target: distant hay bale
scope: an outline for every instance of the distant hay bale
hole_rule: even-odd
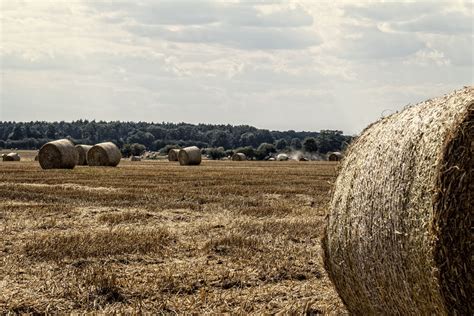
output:
[[[179,151],[178,158],[180,165],[198,165],[200,164],[202,160],[201,151],[198,147],[194,146],[190,147],[187,147]]]
[[[40,149],[38,154],[38,158],[40,165],[43,169],[73,169],[77,163],[78,158],[78,154],[75,148],[73,143],[67,139],[61,139],[44,144]]]
[[[343,154],[339,152],[332,152],[328,154],[328,161],[339,161],[343,158]]]
[[[141,157],[137,156],[131,156],[130,159],[130,161],[141,161]]]
[[[76,145],[75,147],[78,153],[78,161],[77,165],[87,165],[87,155],[88,151],[93,147],[89,145]]]
[[[114,167],[118,165],[122,157],[121,153],[118,147],[114,143],[110,142],[100,143],[95,145],[88,151],[87,156],[87,162],[89,166],[107,166]]]
[[[305,157],[301,157],[300,156],[299,161],[309,161],[309,159]]]
[[[276,158],[276,160],[281,161],[287,161],[289,158],[287,154],[281,153],[283,154],[278,154]]]
[[[273,157],[272,157],[267,160],[269,161],[273,161],[277,160]]]
[[[143,159],[155,160],[159,159],[159,154],[155,152],[150,152],[146,153],[143,157]]]
[[[168,160],[171,161],[178,161],[178,157],[180,149],[170,149],[168,153]]]
[[[4,161],[20,161],[21,159],[18,153],[8,153],[10,154],[6,154],[2,155],[3,162]]]
[[[472,232],[474,195],[474,87],[467,87],[442,97],[426,101],[385,118],[367,128],[351,146],[342,164],[330,206],[326,231],[323,241],[326,268],[340,296],[346,305],[350,313],[362,315],[382,314],[415,315],[474,315],[473,248]]]
[[[234,155],[233,153],[232,160],[235,161],[243,161],[247,160],[246,155],[243,153],[235,153]]]

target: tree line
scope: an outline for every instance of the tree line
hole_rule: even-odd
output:
[[[76,144],[94,144],[110,140],[120,147],[125,155],[139,154],[145,150],[167,152],[170,148],[192,146],[197,146],[210,152],[223,151],[238,150],[258,159],[257,154],[295,150],[301,150],[323,154],[332,151],[342,151],[351,140],[351,136],[343,135],[343,131],[333,130],[324,130],[317,132],[302,131],[298,132],[293,130],[283,131],[272,131],[265,129],[260,129],[246,125],[233,126],[228,125],[174,123],[121,122],[117,121],[107,122],[103,121],[78,120],[71,122],[47,122],[43,121],[27,122],[0,122],[0,148],[38,149],[44,144],[52,140],[63,138],[67,138]]]

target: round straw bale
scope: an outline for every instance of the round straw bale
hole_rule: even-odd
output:
[[[170,149],[168,153],[168,160],[171,161],[178,161],[178,157],[180,149]]]
[[[474,195],[474,87],[467,87],[445,96],[420,103],[383,119],[368,127],[351,146],[342,164],[330,206],[323,246],[326,268],[337,290],[350,313],[370,315],[375,314],[421,315],[435,314],[474,315],[473,243],[472,234]]]
[[[278,154],[276,160],[281,161],[287,161],[289,158],[287,154],[281,153],[282,154]]]
[[[193,147],[187,147],[179,151],[178,158],[180,165],[199,165],[201,162],[202,158],[201,154],[201,150],[197,147],[195,146],[191,146]]]
[[[89,145],[76,145],[75,147],[78,153],[78,161],[77,165],[87,165],[87,152],[93,147]]]
[[[73,169],[77,163],[78,158],[78,154],[72,142],[67,139],[61,139],[44,144],[40,149],[38,155],[40,166],[44,169]]]
[[[328,161],[340,161],[343,157],[342,153],[338,152],[332,152],[328,154]]]
[[[3,157],[3,161],[20,161],[21,158],[20,157],[18,153],[11,153],[7,154],[4,154]]]
[[[141,157],[137,156],[131,156],[130,159],[130,161],[141,161]]]
[[[119,164],[122,157],[121,153],[118,147],[114,143],[110,142],[100,143],[95,145],[88,151],[87,156],[87,162],[89,166],[107,166],[114,167]]]
[[[243,161],[247,160],[246,155],[243,153],[235,153],[234,155],[233,153],[232,160],[235,161]]]
[[[272,157],[267,160],[269,161],[273,161],[277,160],[273,157]]]

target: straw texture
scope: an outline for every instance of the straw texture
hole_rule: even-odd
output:
[[[247,160],[246,155],[243,153],[236,153],[232,155],[232,160],[235,161],[243,161]]]
[[[2,155],[3,161],[20,161],[21,159],[18,153],[8,153],[10,154],[6,154]]]
[[[328,156],[328,161],[340,161],[343,157],[343,155],[339,152],[331,152]]]
[[[95,145],[88,151],[87,156],[87,162],[89,166],[106,166],[115,167],[119,164],[122,157],[121,153],[118,147],[114,143],[110,142],[100,143]]]
[[[178,157],[180,149],[170,149],[168,153],[168,160],[171,161],[178,161]]]
[[[89,145],[76,145],[75,147],[78,153],[78,161],[77,165],[87,165],[87,152],[93,147]]]
[[[276,159],[279,161],[285,161],[289,160],[289,158],[287,154],[281,153],[283,154],[278,154]]]
[[[383,119],[367,128],[351,147],[342,163],[342,168],[336,182],[323,243],[326,268],[348,310],[355,314],[383,314],[414,315],[445,314],[474,315],[474,306],[471,296],[474,292],[473,267],[472,211],[474,187],[473,169],[474,115],[474,87],[467,87],[442,97],[426,101]]]
[[[61,139],[44,144],[40,149],[38,155],[40,166],[44,169],[73,169],[77,163],[78,158],[78,154],[72,142],[67,139]]]
[[[187,147],[179,151],[178,157],[180,165],[200,165],[200,164],[202,160],[201,152],[199,148],[195,146],[191,146],[193,147]]]

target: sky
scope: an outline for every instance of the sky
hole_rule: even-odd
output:
[[[0,0],[0,121],[22,121],[41,120],[52,121],[84,119],[161,122],[179,122],[248,125],[275,130],[317,131],[324,129],[342,130],[347,134],[356,134],[373,121],[415,103],[473,84],[473,5],[471,1],[425,1],[411,2],[290,0],[286,1],[240,0],[215,1],[77,0]]]

